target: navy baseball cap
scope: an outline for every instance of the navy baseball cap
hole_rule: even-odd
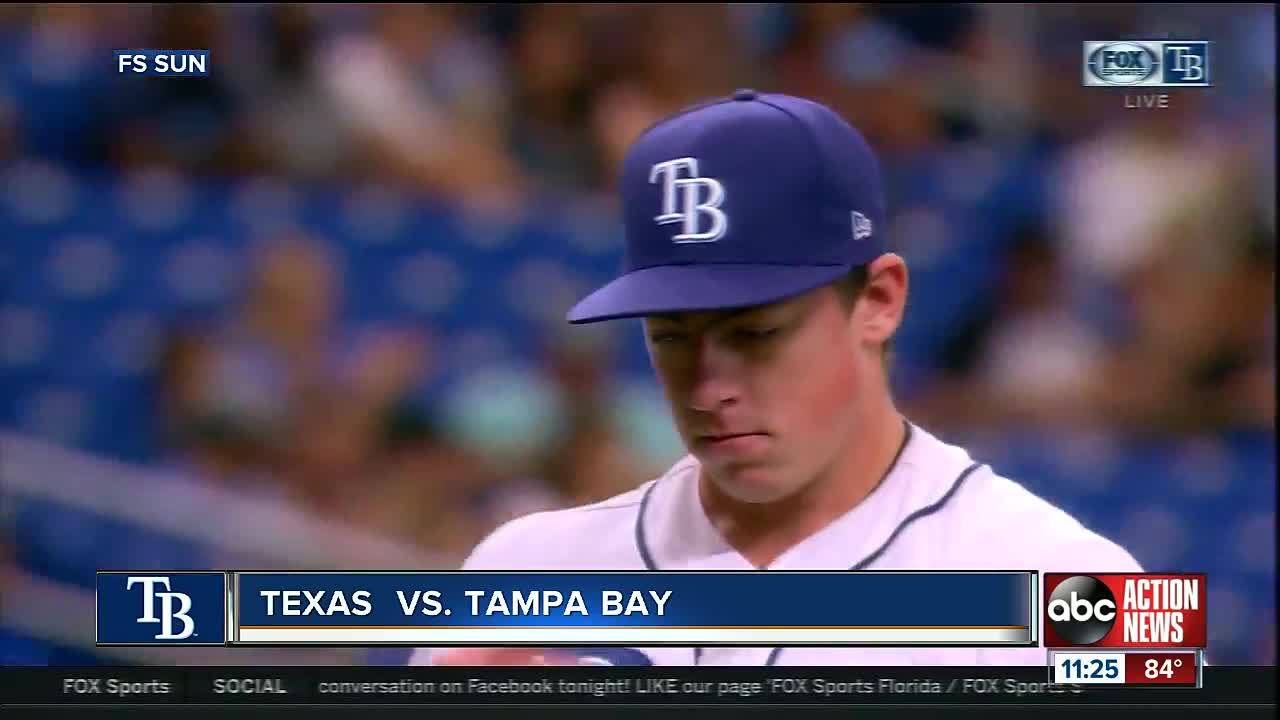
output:
[[[666,313],[744,308],[781,301],[835,281],[856,266],[866,264],[885,252],[885,208],[879,163],[864,137],[829,107],[798,97],[741,90],[732,96],[685,110],[650,127],[628,150],[620,180],[625,237],[624,267],[620,276],[580,301],[568,314],[568,322],[577,324]]]

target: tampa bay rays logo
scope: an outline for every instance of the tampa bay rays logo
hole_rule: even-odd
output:
[[[136,577],[130,576],[127,581],[126,589],[131,589],[136,584],[143,585],[143,616],[137,619],[137,623],[155,623],[161,625],[161,632],[154,637],[158,640],[181,640],[191,637],[195,630],[194,622],[188,614],[192,607],[192,600],[189,594],[170,591],[170,577]],[[175,634],[173,625],[175,620],[181,621],[184,629],[180,632]],[[156,616],[156,599],[160,600],[160,617]],[[164,588],[165,592],[157,592],[154,587],[158,585]],[[180,606],[174,609],[175,602]]]
[[[653,164],[649,180],[651,184],[662,183],[662,202],[661,213],[654,218],[659,225],[679,223],[681,232],[672,237],[672,241],[677,244],[714,242],[722,238],[727,230],[728,218],[720,206],[725,198],[724,186],[717,179],[699,176],[697,158],[686,157]]]

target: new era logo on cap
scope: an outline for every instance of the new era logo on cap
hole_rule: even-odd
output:
[[[872,235],[872,223],[865,215],[857,211],[852,211],[851,215],[852,217],[853,240],[862,240]]]
[[[684,111],[653,125],[630,147],[619,179],[627,250],[622,275],[578,303],[569,313],[569,322],[582,323],[674,312],[732,309],[780,301],[833,282],[855,266],[868,263],[884,252],[882,234],[884,207],[878,162],[862,135],[827,106],[792,96],[740,91],[733,96]]]

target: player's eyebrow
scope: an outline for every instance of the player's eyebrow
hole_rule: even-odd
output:
[[[702,325],[702,329],[708,329],[754,313],[758,313],[765,309],[762,305],[716,312],[714,317]],[[688,314],[676,313],[650,315],[651,320],[669,323],[686,327]]]

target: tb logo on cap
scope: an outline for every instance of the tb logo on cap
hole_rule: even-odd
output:
[[[651,170],[649,182],[662,184],[662,211],[654,220],[659,224],[681,223],[681,232],[671,239],[677,244],[714,242],[722,238],[727,229],[727,215],[719,208],[725,197],[724,187],[717,179],[699,176],[697,158],[685,157],[654,164]],[[708,229],[702,230],[704,222],[710,220]]]

